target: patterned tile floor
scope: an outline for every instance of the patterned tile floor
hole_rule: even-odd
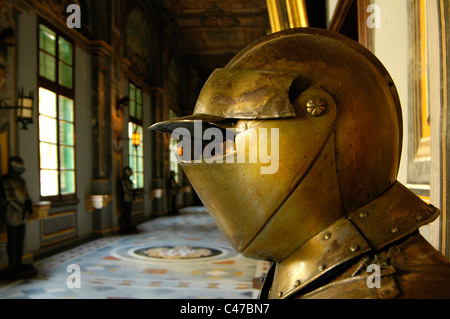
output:
[[[183,210],[181,215],[170,217],[163,217],[138,225],[139,233],[131,235],[117,235],[99,239],[40,261],[34,264],[38,271],[38,276],[32,279],[9,282],[0,282],[0,299],[184,299],[253,299],[257,297],[262,276],[267,271],[268,263],[248,259],[236,253],[220,232],[211,218],[201,207],[191,207]],[[67,268],[70,264],[78,266],[80,288],[70,288],[66,281],[76,273]]]

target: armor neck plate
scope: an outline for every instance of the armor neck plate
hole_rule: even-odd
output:
[[[276,264],[274,279],[271,290],[269,292],[269,298],[287,298],[330,270],[341,264],[362,254],[371,250],[369,244],[347,218],[343,217],[312,238],[286,259]]]
[[[379,197],[355,212],[348,214],[348,218],[358,229],[368,241],[374,250],[380,249],[406,236],[411,234],[420,227],[429,223],[436,219],[439,215],[440,211],[432,205],[428,205],[416,195],[400,183],[396,182],[390,189]]]
[[[354,258],[370,251],[375,251],[411,234],[420,227],[433,221],[439,214],[439,210],[423,201],[399,182],[396,182],[388,191],[362,208],[339,219],[308,241],[287,258],[277,263],[273,272],[273,280],[268,279],[264,286],[271,286],[268,296],[270,298],[288,298],[331,270]]]

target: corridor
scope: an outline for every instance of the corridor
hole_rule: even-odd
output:
[[[149,221],[138,226],[139,233],[130,235],[117,235],[101,238],[34,263],[39,275],[32,279],[9,282],[0,282],[0,299],[208,299],[253,299],[257,298],[262,278],[269,266],[268,262],[250,260],[235,252],[203,207],[189,207],[181,210],[181,214],[173,217],[162,217]],[[75,278],[78,269],[79,276]]]

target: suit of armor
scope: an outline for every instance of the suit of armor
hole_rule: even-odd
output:
[[[136,192],[133,186],[133,182],[131,181],[131,177],[133,173],[132,169],[129,167],[125,167],[123,170],[123,175],[121,180],[122,194],[122,209],[121,228],[121,232],[126,233],[130,233],[135,230],[131,224],[131,216],[132,204],[136,196]]]
[[[418,228],[438,218],[439,210],[428,205],[397,181],[402,144],[402,111],[394,82],[380,61],[363,46],[337,33],[313,28],[300,28],[282,31],[262,38],[241,51],[222,69],[215,70],[206,82],[198,98],[193,115],[155,124],[150,128],[177,136],[193,134],[192,144],[206,144],[212,134],[230,133],[213,141],[220,151],[207,158],[204,146],[202,156],[191,156],[190,145],[182,138],[183,155],[179,156],[180,164],[198,195],[220,229],[236,250],[246,257],[271,261],[272,265],[260,294],[260,298],[450,298],[450,262],[419,235]],[[260,150],[271,150],[272,169],[267,172],[267,154]],[[259,159],[249,160],[255,150],[259,150]]]
[[[10,268],[16,267],[21,265],[23,252],[25,232],[26,213],[32,213],[32,203],[27,188],[25,180],[20,176],[25,170],[23,160],[19,157],[15,156],[10,158],[8,173],[2,177],[5,200],[5,215],[4,219],[6,224],[8,242],[7,243],[7,250]]]

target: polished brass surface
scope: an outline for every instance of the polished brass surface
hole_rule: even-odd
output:
[[[346,218],[342,217],[331,225],[326,228],[312,238],[295,252],[285,259],[276,264],[274,279],[270,291],[270,298],[275,298],[281,296],[284,298],[288,298],[309,284],[317,278],[325,274],[337,266],[347,261],[367,252],[371,249],[369,245],[364,238]]]
[[[193,120],[201,120],[206,123],[216,123],[228,119],[249,119],[254,120],[258,119],[295,117],[295,111],[289,99],[289,91],[291,84],[297,75],[284,72],[271,72],[251,70],[217,69],[211,75],[201,91],[195,106],[193,115],[154,124],[151,128],[167,133],[171,133],[176,128],[182,126],[189,129],[193,124]]]
[[[353,211],[379,195],[396,180],[401,151],[402,133],[401,107],[395,85],[385,68],[372,53],[357,43],[336,33],[310,28],[304,29],[292,29],[270,35],[254,43],[242,51],[231,60],[227,68],[273,71],[297,72],[298,76],[291,88],[299,93],[312,86],[324,88],[336,102],[338,110],[335,129],[337,166],[343,203],[345,211]],[[370,180],[370,187],[366,181]]]
[[[290,298],[330,296],[343,296],[359,298],[399,298],[409,295],[402,289],[415,286],[397,279],[398,264],[383,263],[382,290],[365,289],[360,274],[366,264],[400,241],[419,246],[419,242],[411,240],[419,227],[434,220],[439,214],[438,210],[426,204],[396,181],[401,152],[402,134],[401,107],[395,86],[387,71],[374,55],[356,42],[336,33],[312,28],[289,29],[267,36],[249,46],[233,58],[226,67],[213,73],[203,89],[192,116],[152,125],[152,129],[170,133],[179,126],[194,132],[195,121],[204,119],[206,127],[216,127],[235,131],[235,151],[225,155],[220,154],[210,162],[185,160],[180,164],[194,188],[220,229],[240,253],[247,257],[272,261],[273,265],[261,292],[261,298]],[[272,159],[278,166],[270,173],[262,173],[269,163],[260,160],[239,162],[237,157],[260,149],[271,150]],[[429,268],[421,267],[416,281],[426,278]],[[438,268],[449,269],[443,259],[434,262]],[[427,246],[427,256],[441,254]],[[269,133],[267,138],[256,138],[263,130]],[[404,250],[412,251],[411,246],[402,246]],[[408,281],[412,274],[401,279]],[[269,79],[275,74],[276,82]],[[426,261],[419,258],[410,261]]]
[[[257,240],[255,244],[264,248],[245,250],[269,221],[277,224],[279,219],[273,220],[272,215],[284,205],[288,196],[296,187],[304,175],[308,172],[332,134],[336,115],[336,106],[332,98],[323,90],[313,88],[303,91],[294,105],[298,117],[276,120],[265,121],[256,127],[235,136],[237,149],[230,160],[230,155],[224,157],[223,163],[199,164],[182,162],[181,166],[188,177],[193,187],[221,230],[237,250],[250,257],[276,260],[293,248],[287,236],[279,237],[287,230],[295,236],[304,234],[297,229],[276,231],[279,235],[270,233],[272,244],[279,243],[270,247]],[[249,139],[258,134],[258,130],[263,128],[268,130],[279,129],[279,138],[277,142],[279,167],[278,172],[261,176],[261,168],[268,166],[260,162],[254,163],[249,162],[237,163],[238,153],[247,153],[251,151],[247,142],[245,150],[241,150],[242,140]],[[323,211],[316,210],[316,214],[324,219],[318,223],[306,221],[305,233],[300,240],[306,240],[305,236],[310,236],[344,214],[334,208],[329,215],[330,206],[324,200],[321,206]],[[321,96],[329,106],[329,110],[321,116],[314,118],[309,115],[305,107],[308,100],[315,96]],[[283,220],[290,215],[297,216],[300,221],[308,216],[314,207],[302,210],[303,214],[285,208],[286,214],[279,215]],[[298,196],[304,200],[310,195],[323,198],[325,194],[298,191]],[[258,149],[273,149],[272,141],[269,137],[266,141],[260,141]],[[318,169],[331,170],[330,174],[335,174],[335,169],[330,169],[331,158]],[[339,194],[336,193],[334,200],[339,200]],[[331,146],[328,150],[332,153],[335,147]],[[332,186],[337,190],[337,180]],[[276,251],[265,249],[276,247]],[[328,179],[323,182],[327,184],[332,180]],[[288,222],[287,227],[296,225]],[[299,237],[292,240],[298,242]],[[263,241],[270,240],[267,236]]]
[[[333,298],[344,299],[358,299],[362,298],[369,299],[446,299],[450,298],[450,268],[445,257],[433,248],[420,234],[416,232],[397,244],[375,253],[363,255],[339,276],[320,287],[307,292],[292,295],[293,298],[308,299],[329,299]],[[368,271],[367,266],[375,263],[381,264],[380,283],[379,287],[369,287],[366,282],[371,280],[372,272]]]
[[[380,249],[386,245],[391,243],[410,234],[420,227],[429,223],[436,219],[440,213],[438,209],[432,206],[427,204],[398,181],[395,185],[380,197],[347,216],[350,221],[360,230],[373,248],[374,249]]]
[[[205,84],[199,96],[194,110],[194,114],[207,114],[230,119],[251,119],[278,118],[291,117],[295,116],[294,110],[289,100],[289,89],[291,84],[297,75],[294,73],[266,71],[224,69],[217,69],[211,75]]]
[[[326,108],[326,102],[319,98],[313,98],[307,102],[307,112],[313,116],[319,116],[323,114],[325,112]]]
[[[340,196],[336,171],[336,166],[331,155],[336,147],[332,138],[328,138],[319,156],[314,159],[312,166],[304,167],[308,170],[302,172],[297,169],[299,173],[296,180],[290,185],[293,189],[287,198],[275,209],[272,215],[263,226],[258,233],[241,253],[246,257],[268,260],[278,262],[283,260],[313,237],[335,221],[344,216],[344,212],[340,204]],[[274,188],[276,181],[272,180],[268,187]],[[322,147],[322,145],[311,142],[310,146]],[[295,162],[292,162],[291,173],[295,167]],[[278,185],[282,185],[282,181],[278,181]],[[245,230],[239,224],[239,229]],[[270,189],[266,194],[271,194]],[[284,196],[281,192],[278,196]]]
[[[312,238],[286,259],[274,264],[271,276],[265,281],[260,298],[375,298],[379,299],[396,298],[450,298],[450,289],[446,288],[450,283],[450,267],[447,260],[417,233],[418,228],[434,220],[439,214],[439,210],[426,204],[404,186],[397,182],[390,190],[347,218],[343,217]],[[381,267],[381,283],[379,288],[368,288],[367,281],[371,273],[366,270],[371,263]],[[315,279],[337,267],[344,267],[321,285],[311,289],[307,286]],[[350,260],[349,266],[344,264]],[[394,233],[391,229],[398,229]]]

